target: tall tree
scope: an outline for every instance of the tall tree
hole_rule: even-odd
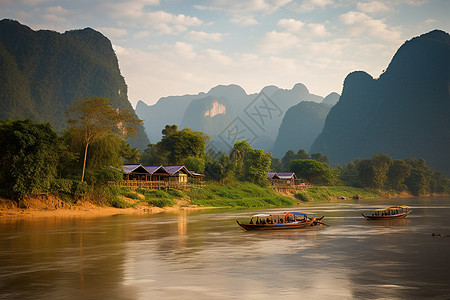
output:
[[[304,149],[299,149],[295,154],[293,150],[288,150],[285,154],[281,161],[282,161],[283,165],[284,171],[291,171],[290,168],[290,163],[292,160],[299,159],[307,159],[311,158],[309,156]]]
[[[397,190],[401,190],[404,189],[404,182],[406,178],[410,176],[411,168],[411,166],[407,164],[404,160],[395,159],[392,164],[389,168],[389,170],[387,174],[388,184],[391,188],[393,188]]]
[[[189,128],[185,128],[180,131],[173,131],[172,127],[177,125],[173,125],[167,132],[168,124],[163,132],[164,136],[161,141],[156,144],[156,151],[160,153],[167,153],[168,163],[177,165],[182,164],[185,159],[189,157],[196,157],[203,158],[205,155],[206,136],[202,133],[193,131]]]
[[[262,186],[267,185],[267,174],[270,170],[271,160],[272,156],[271,153],[266,153],[261,149],[250,149],[245,152],[244,158],[243,173],[241,177],[242,179]]]
[[[252,148],[248,142],[244,140],[242,141],[236,141],[233,148],[231,149],[230,154],[230,158],[231,160],[234,164],[236,174],[238,177],[242,175],[243,175],[243,169],[245,153],[251,150]]]
[[[326,167],[323,163],[313,159],[296,159],[291,161],[290,168],[298,177],[306,179],[306,181],[310,183],[329,182],[333,182],[336,174]]]
[[[7,120],[0,123],[0,143],[3,149],[0,152],[0,188],[3,193],[19,198],[19,199],[27,195],[40,193],[48,191],[50,185],[57,174],[57,167],[60,156],[65,149],[63,142],[52,129],[51,124],[45,124],[35,123],[30,120],[19,120],[15,121]]]
[[[82,100],[74,103],[71,109],[66,112],[68,119],[68,123],[71,129],[83,140],[85,148],[84,153],[83,168],[81,180],[83,183],[85,172],[87,155],[89,146],[95,141],[107,135],[112,134],[123,136],[129,135],[136,136],[136,127],[141,124],[142,120],[140,120],[128,110],[119,111],[118,109],[114,109],[108,99],[95,97],[87,97]]]

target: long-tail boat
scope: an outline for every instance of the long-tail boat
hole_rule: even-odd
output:
[[[370,215],[366,215],[362,212],[362,216],[369,220],[379,220],[394,219],[398,219],[406,217],[412,210],[407,206],[393,206],[386,208],[382,209],[378,209],[373,213]]]
[[[240,223],[237,219],[236,221],[240,227],[246,230],[273,230],[296,229],[303,228],[311,226],[315,224],[317,220],[316,217],[310,218],[304,213],[294,212],[289,212],[282,214],[257,214],[252,216],[249,223]],[[319,223],[320,221],[323,217],[319,219]]]

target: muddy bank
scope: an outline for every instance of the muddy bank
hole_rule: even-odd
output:
[[[5,198],[0,197],[0,222],[17,218],[63,217],[98,217],[125,214],[152,214],[164,212],[175,212],[181,210],[192,210],[205,209],[205,207],[201,207],[189,205],[187,200],[182,199],[176,200],[177,204],[172,207],[166,207],[162,208],[143,204],[130,208],[119,208],[100,206],[94,204],[88,201],[78,201],[77,204],[71,204],[63,201],[57,197],[50,195],[41,195],[39,196],[26,198],[18,202]]]

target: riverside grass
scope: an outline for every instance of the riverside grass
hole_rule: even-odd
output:
[[[295,196],[299,199],[305,201],[315,201],[320,202],[338,198],[343,197],[350,198],[356,195],[366,198],[372,198],[381,197],[382,195],[379,191],[372,189],[365,189],[347,186],[316,186],[305,189],[306,191],[296,193]]]
[[[237,207],[241,208],[272,207],[282,207],[293,206],[299,201],[290,197],[280,195],[268,187],[263,187],[247,182],[235,182],[224,184],[220,184],[207,182],[205,186],[200,189],[194,188],[184,192],[170,189],[166,190],[153,190],[139,189],[132,191],[128,188],[115,188],[115,198],[113,206],[123,208],[136,206],[139,203],[146,202],[147,204],[159,207],[175,206],[175,199],[190,199],[189,204],[204,207]],[[130,199],[137,200],[133,204],[129,204],[118,197],[119,195]],[[146,198],[139,201],[139,194]]]
[[[236,182],[224,185],[209,183],[201,189],[192,189],[186,193],[191,198],[191,204],[208,207],[281,207],[292,206],[299,202],[298,200],[285,196],[280,195],[268,187],[263,187],[247,182]]]
[[[196,205],[202,207],[227,207],[250,208],[290,207],[298,204],[299,200],[307,202],[312,201],[319,202],[328,201],[342,197],[350,198],[356,195],[366,198],[373,198],[382,196],[381,193],[375,190],[358,188],[346,186],[316,186],[308,188],[304,191],[299,191],[292,194],[296,198],[281,195],[277,193],[269,187],[262,187],[248,182],[232,181],[225,184],[221,184],[210,182],[206,182],[205,186],[201,188],[193,188],[186,191],[182,191],[170,189],[166,190],[156,190],[138,189],[134,192],[129,188],[117,188],[114,194],[135,200],[134,203],[128,203],[117,197],[114,202],[113,206],[122,208],[131,207],[143,202],[158,207],[170,207],[176,204],[176,199],[189,199],[189,205]]]

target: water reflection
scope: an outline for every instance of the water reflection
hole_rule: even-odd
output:
[[[433,198],[395,199],[395,203],[385,203],[393,200],[375,200],[305,205],[301,209],[309,214],[324,215],[330,227],[317,227],[308,229],[266,232],[245,232],[235,223],[235,219],[244,219],[255,213],[269,210],[248,211],[234,210],[203,212],[182,211],[177,214],[166,214],[143,216],[120,216],[96,219],[42,219],[37,221],[23,220],[1,224],[0,235],[0,298],[10,299],[59,298],[170,299],[276,299],[288,297],[323,297],[328,299],[377,298],[446,298],[450,293],[450,279],[448,254],[450,249],[450,238],[432,237],[431,232],[450,233],[450,198]],[[361,211],[406,202],[413,207],[413,213],[405,219],[381,221],[367,221],[360,215]],[[270,210],[270,212],[283,212],[287,209]]]

